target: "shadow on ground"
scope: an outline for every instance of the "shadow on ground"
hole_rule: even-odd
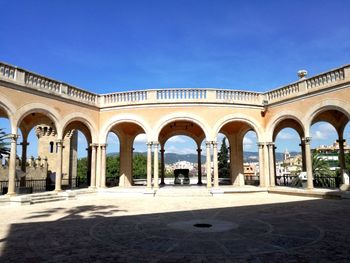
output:
[[[80,206],[73,209],[55,208],[33,214],[30,218],[43,218],[58,211],[63,212],[65,216],[56,221],[18,224],[12,224],[6,239],[0,240],[3,244],[3,251],[0,258],[0,262],[119,262],[265,262],[350,262],[350,200],[316,200],[275,204],[224,208],[127,216],[116,216],[121,210],[114,206]]]

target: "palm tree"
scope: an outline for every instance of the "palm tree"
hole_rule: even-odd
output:
[[[330,181],[331,177],[335,177],[336,175],[330,168],[329,163],[318,154],[316,152],[312,157],[312,173],[314,178],[314,182],[316,186],[326,187],[330,187],[332,185]]]
[[[11,143],[7,140],[10,138],[10,135],[5,133],[3,128],[0,128],[0,157],[11,154],[10,153],[10,148],[8,147],[10,144]]]

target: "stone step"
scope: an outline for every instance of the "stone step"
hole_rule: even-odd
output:
[[[36,204],[49,202],[53,202],[66,200],[66,198],[60,196],[56,196],[56,197],[43,198],[39,199],[33,199],[29,202],[32,204]]]

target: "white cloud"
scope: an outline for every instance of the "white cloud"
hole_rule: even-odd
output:
[[[146,134],[140,134],[136,136],[134,142],[137,143],[145,143],[147,142],[147,138]]]
[[[330,139],[336,135],[336,133],[335,129],[331,124],[324,122],[317,124],[312,127],[312,134],[311,132],[312,139],[319,140],[325,140]]]
[[[177,147],[173,146],[175,145],[170,145],[165,148],[165,153],[169,153],[184,154],[195,154],[197,153],[196,148],[191,148],[183,147],[185,148]]]
[[[285,132],[287,131],[280,131],[282,132],[278,133],[277,138],[280,139],[289,140],[293,140],[298,139],[295,133]]]
[[[183,136],[174,136],[170,138],[170,140],[169,138],[167,142],[174,143],[179,143],[183,144],[188,142],[188,140],[185,140]]]

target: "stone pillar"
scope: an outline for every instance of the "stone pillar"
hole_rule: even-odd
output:
[[[197,185],[202,185],[202,178],[201,163],[201,151],[202,151],[200,147],[200,144],[197,149],[197,153],[198,155],[197,159],[198,173],[198,180]]]
[[[242,136],[238,136],[240,135],[236,133],[231,135],[228,138],[230,145],[230,170],[231,184],[235,186],[244,186],[245,182],[244,173],[244,168],[243,164],[244,160],[243,155],[243,140]]]
[[[106,186],[106,146],[108,145],[104,144],[101,144],[101,182],[100,186],[101,188],[105,188]]]
[[[265,146],[263,150],[264,154],[264,178],[266,187],[268,187],[270,184],[270,178],[269,161],[269,150],[267,146],[267,143],[265,143]]]
[[[62,165],[63,147],[63,141],[61,140],[57,140],[56,142],[57,148],[56,170],[55,187],[55,191],[58,192],[62,190],[61,188],[62,182]]]
[[[311,137],[307,137],[303,139],[305,147],[306,168],[307,176],[307,188],[309,189],[313,189],[313,181],[312,166],[312,162],[311,149],[310,145]]]
[[[268,146],[269,155],[268,153],[269,163],[269,178],[270,186],[274,187],[275,185],[275,170],[274,153],[274,144],[275,143],[271,142],[267,144]]]
[[[96,188],[96,150],[97,144],[92,144],[94,143],[90,144],[91,148],[91,172],[90,187],[92,188]]]
[[[302,171],[306,171],[306,163],[305,148],[305,144],[303,140],[299,145],[301,147],[302,159]]]
[[[337,141],[339,145],[339,155],[338,159],[339,157],[340,174],[342,175],[344,171],[345,167],[345,161],[344,148],[344,144],[346,140],[341,136],[339,136],[339,139]]]
[[[132,164],[133,158],[133,141],[134,137],[129,135],[125,135],[120,137],[120,167],[119,186],[122,187],[129,187],[133,184],[133,180],[132,176],[133,170]]]
[[[159,180],[158,171],[159,173],[158,168],[158,151],[159,143],[157,142],[153,142],[154,148],[154,181],[153,185],[154,189],[158,189],[159,187]]]
[[[152,143],[147,143],[147,188],[151,188],[152,186]]]
[[[165,167],[164,156],[164,152],[165,152],[163,144],[161,146],[161,151],[160,149],[161,155],[161,183],[159,184],[164,185],[165,185],[164,179]]]
[[[259,161],[259,177],[260,185],[261,187],[265,187],[268,185],[266,185],[264,169],[264,143],[258,143],[258,147]]]
[[[22,151],[21,166],[21,170],[24,172],[26,172],[26,167],[27,151],[27,147],[29,144],[26,140],[22,140],[24,141],[19,144],[22,146]]]
[[[211,143],[210,141],[206,141],[206,159],[207,181],[207,188],[211,188],[212,185],[211,180]]]
[[[218,157],[217,142],[215,141],[212,142],[213,146],[213,160],[214,176],[214,188],[218,188],[219,187],[219,183],[218,168]]]
[[[16,134],[12,134],[10,138],[11,140],[10,156],[9,165],[9,173],[8,190],[7,195],[15,195],[15,191],[16,175],[16,152],[18,135]]]
[[[96,187],[98,187],[98,189],[101,185],[101,149],[100,145],[96,145],[97,149],[96,164]]]

